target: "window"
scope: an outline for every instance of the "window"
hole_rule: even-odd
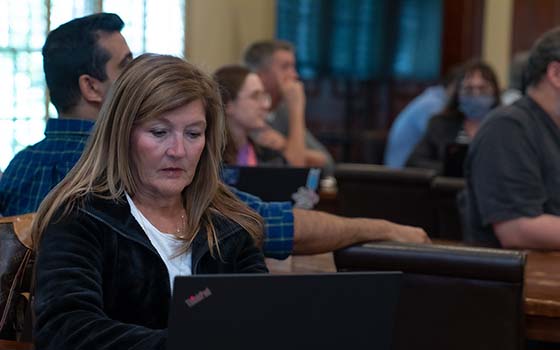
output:
[[[122,33],[135,56],[145,52],[153,52],[169,54],[184,57],[185,11],[185,0],[136,0],[132,1],[112,0],[6,0],[0,12],[0,87],[0,157],[0,170],[4,170],[15,154],[24,147],[37,142],[43,138],[45,122],[48,117],[56,117],[56,111],[52,105],[48,103],[48,96],[43,73],[41,49],[49,31],[74,18],[101,11],[117,13],[126,23]]]

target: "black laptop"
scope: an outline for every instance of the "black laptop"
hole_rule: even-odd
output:
[[[338,273],[303,275],[281,275],[259,274],[231,275],[198,275],[175,278],[169,323],[168,350],[197,349],[233,349],[256,350],[318,349],[322,350],[367,349],[390,350],[393,328],[400,287],[401,272],[362,272],[356,273]]]
[[[225,183],[240,190],[254,195],[259,197],[265,201],[291,201],[295,203],[297,207],[305,207],[305,205],[298,205],[298,201],[305,202],[306,198],[299,197],[309,195],[316,195],[320,177],[320,169],[300,167],[284,167],[262,166],[255,167],[233,166],[224,166],[222,170],[222,176]]]
[[[443,164],[443,176],[450,177],[464,177],[463,167],[468,151],[469,145],[466,143],[460,143],[454,142],[446,145]]]

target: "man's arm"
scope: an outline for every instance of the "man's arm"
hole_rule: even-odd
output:
[[[253,136],[253,140],[259,145],[278,151],[280,151],[288,163],[292,166],[298,166],[289,159],[294,159],[290,155],[290,153],[298,153],[294,151],[285,151],[289,149],[286,137],[268,125]],[[306,148],[303,152],[304,166],[311,167],[324,167],[328,160],[326,155],[320,151]]]
[[[294,209],[294,231],[293,254],[296,255],[325,253],[355,244],[369,241],[388,240],[406,242],[426,243],[430,241],[424,230],[420,228],[396,224],[385,220],[360,218],[346,218],[314,210]]]
[[[286,103],[289,115],[288,124],[288,132],[285,147],[283,151],[283,154],[287,161],[293,166],[305,166],[305,155],[304,153],[306,149],[305,142],[305,116],[304,118],[306,99],[303,84],[299,81],[290,81],[282,86],[282,91],[283,97]]]
[[[494,231],[503,248],[517,249],[521,248],[528,249],[560,250],[560,217],[548,214],[543,214],[536,217],[522,217],[493,224]]]
[[[310,149],[306,149],[304,154],[306,166],[311,167],[316,167],[320,168],[324,167],[327,163],[328,160],[326,156],[323,152],[316,150]]]

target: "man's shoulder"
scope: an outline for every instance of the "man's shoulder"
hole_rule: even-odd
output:
[[[24,167],[28,167],[32,165],[37,160],[36,153],[37,148],[40,148],[40,144],[45,141],[43,140],[35,144],[26,147],[20,151],[13,157],[5,171],[3,177],[6,179],[10,178],[12,174],[17,174],[20,168]]]
[[[535,117],[535,112],[527,102],[528,101],[517,101],[511,105],[501,106],[493,110],[484,121],[481,127],[480,131],[483,132],[492,130],[496,130],[498,132],[503,132],[504,128],[515,127],[527,128],[531,126]]]
[[[63,163],[68,162],[75,163],[83,151],[86,141],[82,142],[68,142],[44,139],[35,144],[28,146],[16,154],[10,162],[6,171],[8,174],[11,170],[23,167],[36,167],[44,165]]]

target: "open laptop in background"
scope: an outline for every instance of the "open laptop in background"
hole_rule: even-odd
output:
[[[356,273],[339,273],[304,275],[247,274],[241,275],[198,275],[175,278],[169,323],[168,350],[197,349],[233,349],[256,350],[318,349],[323,350],[362,349],[390,350],[401,279],[401,272],[362,272]]]
[[[252,167],[223,165],[222,176],[225,183],[240,190],[259,197],[265,201],[292,201],[296,207],[308,209],[311,209],[318,199],[317,191],[321,173],[320,169],[299,167],[282,167],[262,166]]]

